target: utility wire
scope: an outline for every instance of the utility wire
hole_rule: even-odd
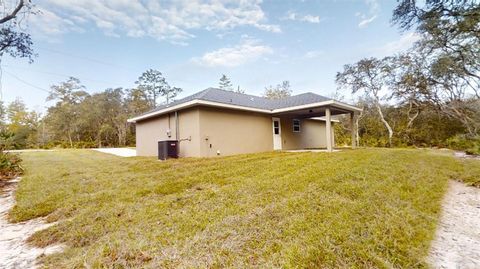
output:
[[[70,57],[81,59],[87,61],[93,62],[99,64],[115,67],[123,68],[123,69],[132,71],[133,70],[132,68],[116,64],[111,63],[96,59],[88,57],[76,55],[69,53],[51,49],[50,48],[40,47],[36,47],[39,49],[52,53],[63,55]]]
[[[5,70],[2,71],[7,74],[21,82],[29,86],[42,91],[48,93],[50,93],[50,91],[48,90],[33,84],[26,81],[11,73]]]
[[[47,71],[42,70],[38,69],[34,69],[17,66],[9,65],[3,65],[0,67],[8,67],[21,69],[39,73],[47,74],[52,75],[69,78],[72,77],[77,77],[73,75],[69,75],[58,73]],[[78,76],[81,81],[90,81],[99,83],[103,83],[109,85],[115,85],[116,83],[105,81],[93,79],[86,78],[82,76]]]
[[[93,58],[77,55],[70,53],[62,51],[52,49],[39,46],[35,47],[39,49],[47,52],[66,56],[74,58],[82,59],[83,60],[88,61],[99,64],[114,67],[121,68],[127,71],[136,71],[132,68],[127,66],[116,64],[111,63]],[[191,81],[187,81],[182,79],[174,79],[174,81],[176,81],[186,83],[191,83]]]

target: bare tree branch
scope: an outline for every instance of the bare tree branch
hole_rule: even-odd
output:
[[[0,19],[0,24],[2,24],[7,22],[15,18],[20,11],[25,5],[25,1],[24,0],[20,0],[18,4],[14,10],[11,13]],[[26,0],[28,1],[30,0]]]

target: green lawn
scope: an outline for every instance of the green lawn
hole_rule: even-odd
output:
[[[269,153],[205,159],[183,159],[161,162],[153,158],[122,158],[87,150],[67,150],[55,152],[35,152],[22,154],[27,172],[21,182],[17,194],[17,204],[9,215],[15,222],[46,215],[52,221],[60,221],[56,225],[31,237],[31,243],[42,246],[59,242],[67,245],[66,252],[41,258],[45,266],[51,268],[156,268],[255,267],[350,268],[393,267],[402,268],[425,267],[424,260],[436,226],[442,197],[451,178],[464,179],[474,183],[478,178],[470,171],[480,171],[480,162],[457,161],[447,153],[426,150],[364,149],[331,153]]]

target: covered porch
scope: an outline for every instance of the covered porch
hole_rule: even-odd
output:
[[[326,104],[312,104],[281,109],[276,109],[272,115],[273,137],[274,150],[298,151],[305,150],[321,150],[329,152],[334,152],[334,132],[332,126],[333,118],[338,115],[348,114],[351,133],[351,147],[356,149],[356,136],[357,132],[356,119],[362,110],[359,108],[338,102],[332,100]],[[300,142],[287,142],[295,136]],[[314,121],[324,122],[324,124],[315,124]]]

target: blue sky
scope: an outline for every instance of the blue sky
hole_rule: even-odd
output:
[[[331,95],[335,90],[334,76],[344,64],[351,63],[365,57],[382,57],[407,49],[418,37],[412,33],[402,33],[390,23],[391,15],[397,1],[363,0],[285,1],[257,0],[226,1],[222,0],[211,1],[190,0],[174,1],[138,0],[34,0],[41,14],[29,16],[23,26],[32,34],[35,52],[39,54],[31,65],[26,60],[3,57],[2,62],[2,79],[3,101],[9,102],[20,96],[28,106],[42,112],[50,103],[44,102],[50,85],[66,80],[68,76],[78,77],[91,93],[109,88],[119,87],[130,88],[141,73],[150,68],[160,70],[171,85],[183,88],[182,97],[212,86],[217,86],[221,73],[229,76],[236,88],[237,84],[248,93],[261,95],[266,85],[275,85],[284,80],[290,80],[294,94],[309,91],[324,95]]]

